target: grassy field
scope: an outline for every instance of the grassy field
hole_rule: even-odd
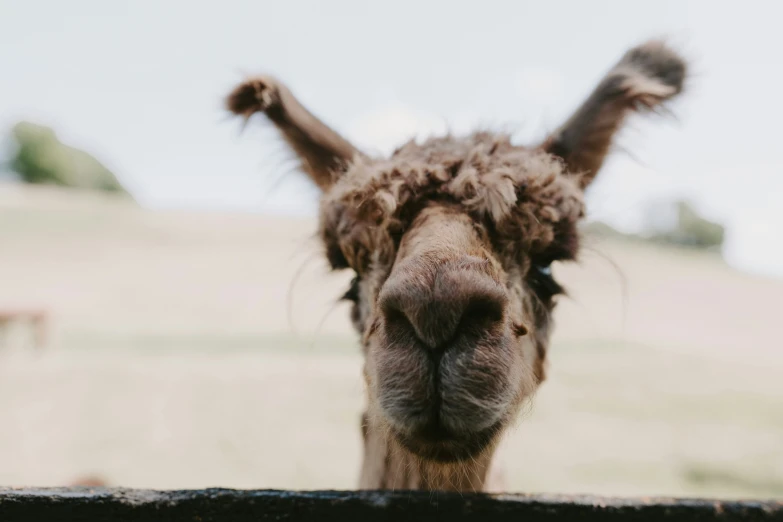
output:
[[[99,474],[115,485],[164,488],[219,486],[250,488],[354,488],[361,456],[358,423],[362,405],[361,362],[344,305],[332,306],[350,275],[328,275],[311,238],[313,221],[242,215],[146,211],[96,196],[0,185],[0,307],[43,306],[53,313],[53,344],[42,354],[29,351],[24,329],[9,331],[0,352],[0,485],[62,485],[81,475]],[[573,297],[559,305],[549,378],[500,449],[510,491],[744,497],[783,497],[783,348],[778,331],[783,312],[783,283],[736,273],[714,256],[590,238],[581,263],[556,270]]]

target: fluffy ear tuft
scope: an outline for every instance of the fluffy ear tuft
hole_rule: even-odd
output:
[[[652,40],[626,52],[619,62],[609,71],[588,98],[562,127],[547,139],[541,146],[546,151],[562,158],[571,172],[579,176],[580,185],[584,188],[590,184],[601,167],[609,150],[614,136],[629,112],[654,110],[682,91],[687,69],[685,61],[662,41]]]
[[[682,91],[686,75],[686,65],[683,59],[661,41],[654,40],[628,51],[617,65],[612,72],[622,79],[621,84],[623,95],[634,108],[654,108]]]
[[[235,114],[248,118],[253,114],[257,112],[265,112],[271,108],[275,103],[279,103],[279,98],[275,87],[276,83],[267,78],[254,78],[246,81],[236,86],[226,99],[226,108]]]

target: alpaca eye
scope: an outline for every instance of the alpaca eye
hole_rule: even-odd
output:
[[[533,265],[528,277],[531,286],[541,299],[547,300],[557,295],[564,293],[564,289],[554,280],[552,273],[551,264],[542,265]]]
[[[551,264],[549,265],[535,265],[534,268],[536,270],[541,274],[545,276],[552,277],[552,273]]]

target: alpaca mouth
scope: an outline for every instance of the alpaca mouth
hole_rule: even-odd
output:
[[[424,459],[447,463],[452,462],[457,462],[474,458],[492,444],[502,427],[502,420],[492,426],[475,433],[460,435],[454,434],[440,424],[430,423],[425,427],[412,433],[404,433],[392,427],[391,432],[399,444],[405,449]]]

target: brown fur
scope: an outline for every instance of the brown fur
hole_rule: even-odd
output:
[[[496,441],[544,379],[552,311],[561,289],[548,270],[553,262],[575,260],[578,250],[577,222],[584,216],[583,189],[594,179],[625,116],[635,108],[653,109],[682,89],[686,64],[660,42],[649,42],[626,53],[569,121],[537,147],[513,145],[507,135],[482,132],[462,137],[449,136],[404,144],[388,158],[367,158],[303,108],[283,85],[268,77],[252,79],[238,86],[228,98],[228,109],[247,118],[258,110],[266,114],[296,151],[311,179],[323,189],[320,212],[320,236],[333,269],[352,269],[357,276],[344,298],[353,302],[351,317],[362,338],[368,405],[361,424],[366,451],[360,479],[361,488],[485,490]]]
[[[318,119],[302,106],[284,85],[269,77],[263,77],[243,82],[227,97],[227,107],[233,113],[243,115],[247,121],[255,112],[263,112],[283,131],[283,135],[300,159],[302,167],[316,184],[323,188],[330,186],[336,174],[340,170],[360,153],[348,142]]]
[[[543,149],[564,159],[572,172],[578,172],[581,187],[587,187],[599,170],[609,150],[613,137],[631,110],[654,110],[661,107],[663,102],[682,92],[686,74],[686,63],[661,41],[654,40],[629,50],[608,73],[582,105],[565,124],[544,143]]]

